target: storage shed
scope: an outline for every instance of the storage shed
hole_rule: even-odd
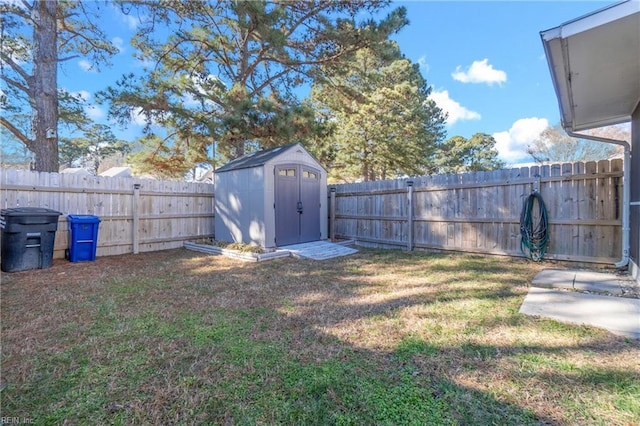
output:
[[[327,173],[317,160],[299,143],[255,152],[234,160],[217,170],[214,177],[215,193],[215,235],[217,241],[239,242],[258,245],[267,248],[327,239]]]

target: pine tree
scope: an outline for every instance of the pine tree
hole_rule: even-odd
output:
[[[138,48],[140,59],[154,64],[144,75],[126,77],[101,94],[101,100],[109,104],[111,116],[125,123],[134,114],[141,114],[147,119],[150,148],[138,158],[151,163],[165,162],[167,172],[170,166],[185,163],[172,161],[172,155],[188,158],[185,141],[190,141],[188,149],[203,154],[214,141],[217,153],[228,160],[244,155],[246,144],[257,144],[262,147],[272,147],[311,137],[321,130],[313,110],[299,100],[297,89],[314,81],[327,71],[338,67],[358,50],[380,42],[407,23],[404,8],[396,9],[380,22],[369,19],[358,22],[356,18],[363,9],[375,13],[389,5],[388,1],[349,2],[307,1],[220,1],[126,3],[126,7],[151,18],[142,24],[132,43]],[[161,134],[156,129],[161,126],[167,131]]]
[[[430,91],[417,66],[402,56],[396,44],[390,42],[375,49],[370,48],[359,51],[345,69],[316,84],[312,93],[313,101],[317,109],[326,111],[327,119],[335,128],[331,137],[334,155],[331,164],[327,166],[333,178],[346,181],[360,180],[369,181],[407,175],[422,174],[429,166],[433,151],[444,135],[443,129],[445,117],[440,109],[428,98]],[[326,141],[311,148],[314,152],[326,149]]]
[[[482,133],[476,133],[471,138],[467,139],[461,136],[455,136],[446,140],[438,148],[433,162],[434,167],[430,172],[443,174],[448,173],[455,173],[496,170],[504,167],[505,163],[498,159],[498,152],[495,148],[496,142],[494,138],[490,135]]]
[[[95,25],[90,13],[98,13],[98,3],[84,3],[80,1],[34,0],[18,2],[0,2],[0,9],[2,40],[0,55],[2,62],[2,72],[0,77],[7,85],[8,94],[2,100],[2,109],[9,113],[0,117],[0,124],[17,140],[29,149],[35,158],[35,169],[39,171],[57,172],[59,168],[58,147],[58,126],[61,118],[77,124],[86,123],[86,117],[78,116],[76,106],[80,102],[57,88],[57,73],[59,64],[79,56],[88,57],[95,64],[103,63],[118,50],[106,39],[104,33]],[[60,101],[66,101],[67,108],[59,108]]]

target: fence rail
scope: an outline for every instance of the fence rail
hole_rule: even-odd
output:
[[[331,210],[331,236],[352,239],[364,244],[381,247],[437,249],[520,256],[520,215],[524,200],[535,188],[542,195],[548,210],[550,239],[547,258],[584,262],[609,263],[619,260],[621,251],[622,159],[558,164],[483,172],[336,185]]]
[[[212,184],[148,180],[133,178],[118,178],[95,176],[79,176],[71,174],[44,173],[7,169],[0,169],[1,208],[22,207],[40,207],[53,209],[63,213],[60,219],[54,247],[54,258],[63,258],[69,244],[68,228],[66,216],[70,214],[93,215],[100,217],[97,247],[97,256],[144,252],[181,247],[185,241],[197,238],[214,237],[214,193]]]
[[[330,186],[330,237],[354,239],[361,244],[380,247],[414,249],[436,249],[521,256],[519,219],[524,200],[535,188],[540,192],[548,209],[550,242],[546,258],[584,262],[609,263],[619,260],[621,251],[622,160],[561,164],[462,174],[412,178],[412,185],[408,186],[409,179],[346,184]],[[44,207],[62,212],[54,248],[54,257],[63,258],[68,245],[67,214],[88,214],[100,217],[97,248],[99,256],[159,250],[180,247],[185,241],[214,236],[214,193],[212,184],[146,180],[133,178],[114,178],[0,169],[0,207]]]

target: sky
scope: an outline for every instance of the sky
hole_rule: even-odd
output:
[[[390,7],[405,6],[410,24],[393,37],[407,58],[418,64],[432,91],[431,96],[438,106],[448,114],[447,138],[459,135],[468,139],[476,133],[485,133],[494,136],[500,159],[511,165],[532,162],[525,148],[547,127],[559,124],[560,114],[539,32],[555,27],[616,2],[612,1],[419,1],[394,1]],[[59,86],[75,93],[81,93],[91,106],[87,107],[89,115],[100,122],[107,122],[106,106],[94,105],[94,93],[113,84],[125,73],[139,73],[144,65],[133,57],[129,41],[136,28],[136,18],[122,14],[114,7],[107,7],[101,18],[110,38],[121,50],[113,59],[113,66],[94,69],[86,60],[78,59],[64,64],[59,74]],[[117,137],[132,141],[141,134],[143,123],[137,122],[124,129],[114,127]]]

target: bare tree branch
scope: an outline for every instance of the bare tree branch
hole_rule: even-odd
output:
[[[0,51],[0,58],[10,66],[12,70],[18,74],[28,83],[29,85],[33,77],[30,75],[19,65],[4,51]]]
[[[5,117],[0,116],[0,123],[11,133],[26,146],[31,150],[34,141],[25,136],[22,132],[11,123],[4,118]]]
[[[28,96],[30,97],[32,92],[30,88],[29,87],[24,85],[17,81],[10,78],[5,75],[1,75],[0,78],[5,81],[10,85],[17,88],[22,91]]]
[[[80,55],[74,55],[70,56],[61,58],[58,58],[57,62],[61,63],[64,62],[80,57]]]

